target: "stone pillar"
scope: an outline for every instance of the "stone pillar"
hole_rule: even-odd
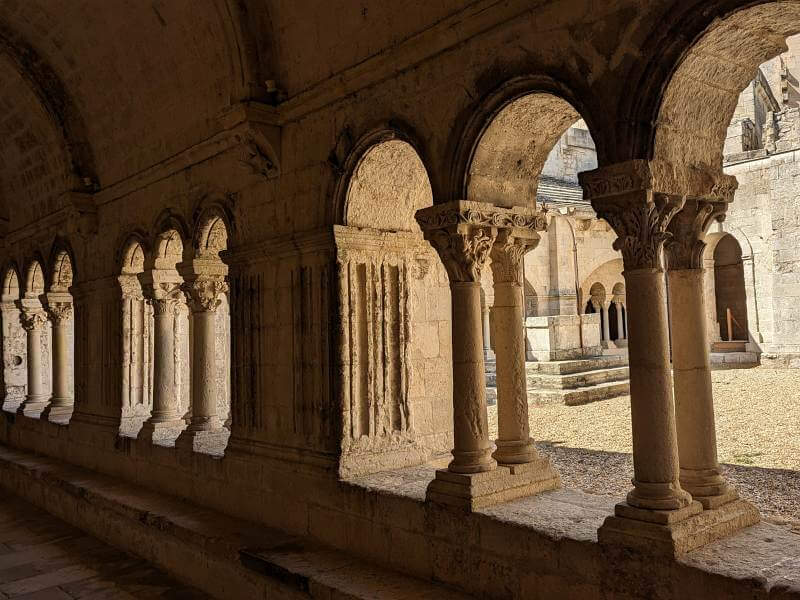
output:
[[[718,461],[706,315],[704,295],[704,274],[702,266],[705,233],[712,222],[724,218],[726,203],[688,200],[686,206],[670,225],[671,239],[666,246],[669,269],[668,273],[672,330],[672,349],[675,389],[677,431],[680,461],[680,484],[707,508],[715,508],[738,497],[722,476]]]
[[[489,306],[484,304],[482,307],[482,317],[483,339],[484,358],[487,359],[492,358],[492,353],[490,341],[490,333]]]
[[[217,414],[218,402],[216,340],[216,312],[221,302],[221,298],[229,289],[222,277],[202,275],[184,284],[184,290],[188,297],[193,317],[192,378],[192,406],[190,423],[179,439],[179,444],[191,445],[195,449],[206,449],[213,450],[224,441],[222,437],[226,434]]]
[[[602,544],[622,545],[675,556],[725,536],[758,520],[758,511],[744,502],[723,513],[711,514],[680,485],[678,438],[670,361],[665,278],[662,263],[664,244],[671,237],[670,224],[689,198],[707,194],[709,181],[715,189],[726,189],[732,199],[736,179],[695,168],[688,168],[659,161],[634,160],[579,174],[585,198],[590,200],[599,217],[605,219],[618,235],[613,247],[623,253],[628,319],[631,328],[628,336],[634,471],[634,488],[627,494],[627,502],[616,505],[614,516],[608,517],[598,531],[598,541]]]
[[[497,390],[498,437],[496,441],[497,449],[493,455],[499,464],[514,464],[529,463],[539,457],[529,433],[527,386],[525,366],[524,306],[521,265],[523,255],[539,243],[539,235],[534,231],[501,230],[491,252],[491,265],[494,283],[494,311]]]
[[[523,469],[517,465],[497,467],[489,441],[482,334],[480,291],[481,274],[500,229],[515,227],[531,228],[536,223],[544,227],[544,217],[527,209],[503,209],[480,202],[457,201],[420,210],[416,216],[426,238],[436,249],[447,271],[450,282],[452,311],[454,438],[453,459],[446,470],[437,470],[436,479],[428,486],[427,497],[430,501],[454,505],[471,510],[554,487],[559,484],[558,476],[548,469]],[[520,316],[517,325],[521,343],[522,321]],[[524,369],[518,375],[524,379]]]
[[[19,409],[24,415],[39,418],[48,401],[48,396],[44,390],[42,366],[43,361],[42,350],[42,336],[45,330],[47,319],[46,314],[38,300],[20,300],[20,317],[22,325],[26,332],[27,340],[27,394]]]
[[[602,313],[603,317],[603,339],[607,345],[611,342],[610,335],[610,312],[611,302],[604,302],[601,306]]]
[[[163,441],[175,439],[185,424],[179,413],[179,400],[176,393],[175,352],[176,341],[174,333],[175,317],[183,300],[178,283],[159,283],[151,286],[147,291],[149,296],[148,301],[152,304],[154,311],[154,370],[153,409],[150,418],[143,424],[142,433],[154,441]]]
[[[54,421],[60,421],[65,419],[72,413],[73,405],[73,398],[69,387],[71,362],[70,358],[71,350],[69,339],[69,329],[73,311],[72,303],[68,301],[48,299],[48,310],[52,324],[52,380],[53,384],[52,397],[49,405],[46,410],[49,420]]]
[[[618,300],[613,303],[616,311],[617,319],[617,341],[624,341],[625,339],[624,326],[622,310],[622,302]]]

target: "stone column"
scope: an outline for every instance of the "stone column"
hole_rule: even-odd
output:
[[[611,342],[610,335],[610,312],[611,302],[603,302],[601,309],[603,317],[603,339],[607,344]]]
[[[202,275],[184,284],[184,290],[188,298],[193,317],[192,382],[192,407],[190,424],[179,438],[179,444],[187,443],[198,449],[196,444],[212,445],[222,442],[222,436],[225,432],[217,414],[218,389],[216,380],[217,372],[216,339],[216,312],[221,302],[221,298],[229,289],[222,277]]]
[[[494,311],[497,390],[498,437],[496,441],[497,449],[493,455],[499,464],[515,464],[528,463],[538,458],[538,453],[529,434],[527,387],[525,366],[524,306],[521,265],[523,255],[539,243],[539,235],[534,231],[501,230],[491,252],[491,265],[494,283]]]
[[[426,237],[436,249],[447,271],[450,281],[452,312],[454,437],[453,459],[447,468],[454,473],[475,473],[492,470],[496,467],[488,435],[488,422],[485,389],[485,369],[483,351],[483,334],[481,317],[480,286],[481,273],[487,261],[496,236],[496,228],[478,226],[467,223],[460,223],[453,228],[426,230]]]
[[[450,282],[452,310],[454,441],[453,458],[446,470],[437,470],[435,479],[428,485],[426,497],[429,501],[453,505],[470,510],[557,487],[561,482],[545,458],[532,463],[497,466],[489,439],[482,340],[480,289],[481,274],[500,230],[518,228],[535,230],[544,228],[544,217],[526,208],[505,209],[479,202],[457,201],[420,210],[415,215],[426,238],[436,249],[447,271]],[[522,339],[522,290],[515,298],[512,286],[503,298],[495,298],[496,305],[502,305],[500,318],[509,325],[503,329],[517,332],[515,337],[505,336],[503,343],[504,363],[522,371],[505,376],[506,409],[512,399],[517,400],[516,409],[521,410],[520,395],[513,393],[516,376],[524,383],[524,347]],[[536,455],[528,452],[527,416],[517,415],[514,423],[504,417],[503,434],[510,443],[507,450],[518,459],[529,460]],[[499,340],[493,336],[495,351],[499,348]],[[493,321],[499,316],[493,312]]]
[[[44,391],[42,365],[43,360],[41,339],[45,329],[47,321],[46,314],[38,300],[25,300],[20,301],[20,316],[22,325],[26,332],[27,338],[27,394],[19,409],[24,415],[39,418],[47,404],[48,396]]]
[[[618,236],[613,248],[622,251],[628,303],[628,319],[631,329],[628,342],[634,470],[634,487],[627,495],[627,505],[640,509],[651,510],[677,510],[691,505],[691,496],[681,488],[679,480],[677,438],[670,363],[665,284],[661,261],[662,250],[668,224],[684,203],[684,196],[654,192],[655,178],[662,173],[652,173],[647,161],[632,161],[608,168],[582,173],[580,177],[586,199],[590,199],[599,217],[606,220]]]
[[[490,335],[489,306],[484,304],[482,307],[482,317],[483,339],[484,358],[488,359],[492,357],[492,352],[490,342]]]
[[[680,458],[680,484],[707,508],[715,508],[738,497],[722,476],[718,460],[706,314],[704,296],[704,274],[702,266],[705,233],[713,220],[724,218],[726,203],[689,200],[683,210],[673,220],[669,228],[672,238],[666,246],[669,269],[668,273],[672,330],[672,348],[678,445]]]
[[[174,334],[175,316],[183,299],[178,283],[159,283],[150,287],[148,300],[154,308],[154,370],[153,409],[150,417],[143,425],[142,432],[154,441],[173,440],[184,426],[184,422],[179,413],[178,399],[176,394],[175,353],[176,340]]]
[[[613,303],[616,311],[617,319],[617,341],[622,341],[625,339],[623,318],[622,309],[622,302],[618,300]]]
[[[52,376],[53,388],[51,401],[46,411],[50,420],[58,421],[63,419],[71,414],[73,407],[73,398],[69,388],[70,372],[70,355],[72,349],[69,342],[69,326],[72,319],[73,309],[71,302],[48,300],[48,310],[52,324]]]

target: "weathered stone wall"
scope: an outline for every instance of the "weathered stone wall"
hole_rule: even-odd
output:
[[[748,301],[748,316],[750,335],[765,353],[790,355],[800,353],[800,242],[800,223],[798,209],[800,205],[800,188],[796,181],[800,172],[800,152],[789,152],[761,159],[728,166],[725,172],[737,176],[739,187],[722,228],[737,239],[742,249]]]

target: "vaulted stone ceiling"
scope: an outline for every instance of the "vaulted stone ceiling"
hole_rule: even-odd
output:
[[[0,6],[0,198],[4,204],[0,216],[12,220],[11,229],[20,224],[21,208],[33,198],[54,197],[69,189],[94,189],[108,185],[143,170],[218,131],[216,120],[228,106],[242,100],[263,96],[263,80],[270,77],[269,14],[260,0],[246,3],[246,9],[234,0],[116,0],[110,3],[96,0],[4,0]]]

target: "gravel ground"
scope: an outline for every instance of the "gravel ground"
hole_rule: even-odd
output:
[[[769,520],[783,521],[800,533],[800,371],[760,368],[713,371],[713,377],[719,458],[730,481],[737,487],[741,496],[754,502]],[[549,454],[561,473],[564,486],[604,495],[623,496],[629,488],[632,469],[629,396],[574,407],[552,404],[531,406],[531,433],[543,452]],[[496,437],[496,406],[488,408],[491,438]]]

